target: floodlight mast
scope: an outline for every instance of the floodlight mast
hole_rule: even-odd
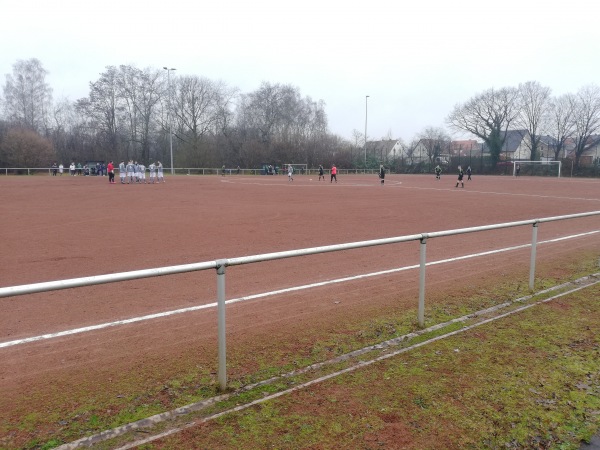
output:
[[[364,162],[365,170],[366,172],[367,164],[367,127],[368,107],[368,101],[369,95],[366,95],[365,100],[365,132],[364,153]]]
[[[169,131],[170,153],[170,158],[171,174],[174,175],[173,151],[172,140],[172,126],[171,103],[171,88],[170,75],[171,71],[175,71],[177,68],[169,68],[165,66],[163,69],[167,71],[168,77],[168,87],[169,91],[168,102],[168,111]]]

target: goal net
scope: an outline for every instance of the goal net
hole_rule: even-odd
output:
[[[523,161],[513,161],[513,176],[527,175],[532,176],[552,176],[561,177],[561,171],[562,161],[529,161],[525,160]]]
[[[284,164],[284,173],[287,174],[290,166],[293,168],[293,173],[296,175],[302,174],[306,174],[307,172],[307,164]]]

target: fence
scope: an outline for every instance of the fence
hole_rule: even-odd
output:
[[[415,164],[396,164],[386,165],[390,173],[433,173],[434,164],[428,162]],[[600,164],[595,164],[591,166],[585,166],[575,169],[572,160],[567,160],[567,166],[568,172],[565,176],[574,177],[600,177]],[[15,167],[11,168],[1,167],[0,173],[6,176],[10,174],[19,175],[52,174],[53,167]],[[513,165],[512,161],[505,166],[498,166],[494,169],[485,166],[482,160],[478,165],[474,164],[472,166],[476,174],[511,174]],[[176,168],[173,173],[180,175],[222,175],[222,168]],[[264,171],[260,168],[253,169],[243,168],[225,168],[225,175],[262,175]],[[337,171],[339,175],[362,174],[377,175],[380,169],[350,169],[338,168]],[[451,158],[450,164],[443,167],[447,173],[449,167],[453,168],[457,165],[461,165],[461,157]],[[305,175],[318,176],[319,169],[311,168],[306,170]],[[171,168],[164,168],[165,175],[171,175]],[[65,166],[63,175],[69,175],[69,167]],[[329,177],[330,169],[325,167],[324,174]],[[288,175],[283,170],[279,169],[278,175]],[[523,169],[523,175],[530,175],[531,173]],[[463,161],[471,161],[466,157],[462,157]],[[463,166],[472,164],[465,162]]]
[[[20,175],[25,175],[45,174],[52,175],[52,170],[59,170],[49,167],[12,167],[14,168],[1,167],[0,172],[7,177],[9,174]],[[223,168],[176,168],[173,169],[175,174],[182,175],[223,175]],[[262,175],[264,171],[260,168],[252,169],[225,168],[225,175]],[[379,174],[379,169],[338,169],[338,174],[342,175],[353,174]],[[317,176],[320,169],[308,169],[303,173],[296,172],[295,175],[310,175]],[[62,175],[69,176],[69,166],[64,167]],[[168,168],[164,168],[164,175],[170,175],[172,169]],[[287,175],[287,173],[280,169],[278,175]],[[324,169],[325,174],[329,176],[330,169]],[[96,176],[96,174],[92,174],[89,176]]]
[[[538,228],[541,223],[581,218],[600,215],[600,211],[543,218],[466,228],[409,235],[397,237],[317,247],[226,259],[150,269],[55,281],[0,288],[0,298],[117,282],[206,270],[216,268],[217,280],[218,339],[218,377],[220,388],[225,391],[227,384],[226,365],[225,304],[225,273],[227,267],[318,254],[415,241],[420,241],[418,321],[420,327],[424,327],[425,299],[426,250],[428,239],[523,226],[532,225],[529,283],[530,290],[534,289],[537,238]]]

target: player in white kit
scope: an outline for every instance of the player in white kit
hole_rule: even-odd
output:
[[[157,177],[157,182],[160,182],[162,178],[163,184],[165,181],[163,171],[163,166],[161,162],[159,161],[157,161],[157,172],[158,170]]]
[[[124,161],[121,161],[119,164],[119,172],[120,180],[121,184],[125,184],[126,171],[126,167]]]

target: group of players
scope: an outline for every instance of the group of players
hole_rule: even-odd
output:
[[[149,175],[149,181],[146,181],[146,165],[130,160],[126,163],[122,160],[118,166],[121,184],[147,183],[151,184],[165,182],[162,163],[159,161],[150,163],[148,167]],[[461,166],[458,166],[458,177],[456,187],[461,184],[464,189],[464,184],[463,180],[464,172]],[[337,169],[334,164],[331,171],[331,182],[335,181],[337,184]],[[436,176],[436,180],[440,180],[442,171],[441,167],[437,165],[434,170]],[[385,168],[380,165],[379,177],[384,185],[385,173]],[[319,165],[319,182],[321,179],[325,180],[323,166]],[[288,169],[288,178],[293,181],[293,167],[290,165]],[[472,171],[469,165],[467,169],[468,180],[471,180],[471,175]],[[108,169],[112,167],[112,160]]]
[[[464,172],[461,166],[459,164],[458,169],[458,176],[457,181],[455,187],[458,187],[459,184],[461,184],[461,187],[464,188],[464,181],[463,183]],[[436,180],[440,180],[442,171],[441,167],[438,164],[434,169],[436,177]],[[472,169],[469,165],[466,170],[467,176],[468,176],[467,181],[471,180]]]
[[[123,161],[120,162],[118,168],[119,168],[120,184],[133,184],[137,183],[146,184],[151,184],[165,182],[162,163],[159,161],[155,162],[157,163],[151,162],[147,169],[144,164],[131,160],[126,163]],[[149,181],[146,181],[146,168],[149,172]]]

